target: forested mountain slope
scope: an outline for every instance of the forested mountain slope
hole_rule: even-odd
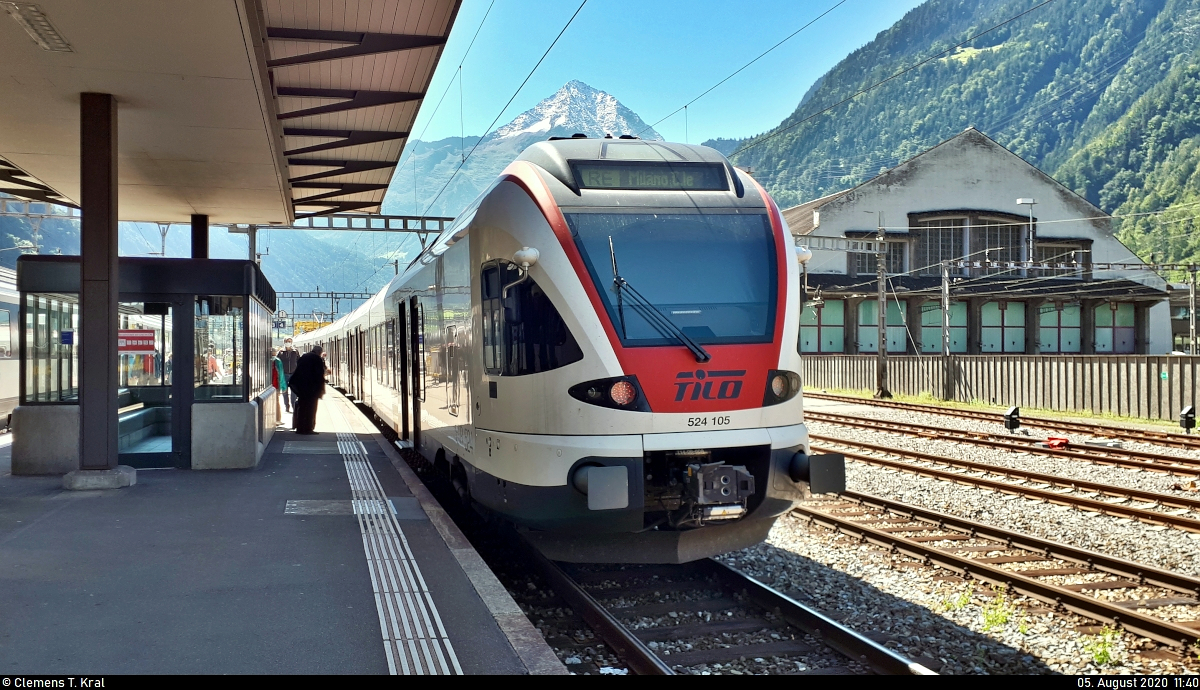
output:
[[[837,65],[816,84],[794,113],[774,130],[738,143],[733,162],[750,167],[784,207],[856,185],[972,125],[1112,213],[1156,210],[1200,194],[1192,174],[1200,157],[1200,145],[1192,139],[1200,133],[1200,60],[1195,53],[1200,33],[1200,0],[1057,0],[822,115],[801,123],[812,114],[1042,2],[1038,0],[1003,0],[983,3],[966,0],[929,0]],[[1128,222],[1124,231],[1133,247],[1148,251],[1137,233],[1162,224],[1159,218]],[[1180,260],[1198,244],[1188,239],[1168,254]]]
[[[1059,179],[1122,218],[1119,237],[1142,257],[1165,261],[1200,262],[1200,235],[1194,231],[1194,218],[1200,210],[1200,178],[1196,175],[1200,161],[1200,60],[1192,54],[1187,61],[1178,61],[1164,80],[1135,102],[1127,113],[1072,155],[1057,173]],[[1181,207],[1164,214],[1152,213],[1170,207]]]

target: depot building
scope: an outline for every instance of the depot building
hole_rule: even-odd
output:
[[[1112,217],[972,127],[961,134],[856,187],[782,211],[797,244],[814,250],[807,267],[808,299],[802,318],[800,349],[806,353],[877,353],[879,334],[877,254],[854,252],[855,240],[875,240],[884,227],[887,352],[899,354],[942,353],[943,344],[942,290],[949,283],[949,352],[953,354],[1162,354],[1173,349],[1167,284],[1114,236]]]

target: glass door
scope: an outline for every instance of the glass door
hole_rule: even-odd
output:
[[[174,310],[171,302],[123,302],[119,303],[118,346],[118,446],[121,463],[138,468],[176,467],[180,456],[176,431],[179,414],[174,386],[176,356],[173,322]]]

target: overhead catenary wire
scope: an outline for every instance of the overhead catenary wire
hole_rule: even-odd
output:
[[[504,106],[497,114],[484,133],[475,143],[472,148],[460,162],[442,188],[426,208],[423,215],[428,213],[473,154],[480,144],[493,128],[527,83],[585,6],[588,0],[583,0],[552,42],[527,75]]]
[[[422,141],[424,136],[456,80],[460,88],[460,156],[465,143],[465,129],[463,117],[463,97],[462,68],[473,47],[495,4],[495,0],[491,0],[487,9],[461,58],[454,76],[448,83],[433,111],[418,136],[414,141],[418,142]],[[414,178],[414,215],[418,210],[418,174],[414,150],[404,162],[397,168],[397,175],[405,163],[412,162]],[[355,290],[371,281],[385,266],[391,265],[389,261],[384,263],[365,279],[357,284]],[[390,259],[394,259],[404,247],[408,236],[401,236],[396,249],[386,255]]]
[[[429,118],[425,122],[421,132],[414,141],[418,142],[422,141],[424,136],[434,119],[451,87],[454,85],[455,79],[459,80],[460,88],[460,108],[461,106],[461,75],[463,66],[474,45],[476,40],[488,18],[496,0],[492,0],[471,39],[459,62],[455,75],[447,85]],[[409,155],[409,159],[401,163],[397,170],[397,175],[404,164],[415,159],[415,152]],[[414,161],[414,201],[417,187],[416,166]],[[418,207],[414,202],[414,214],[417,213]]]
[[[1156,216],[1183,209],[1191,209],[1200,205],[1200,200],[1173,205],[1160,210],[1123,214],[1085,216],[1048,220],[1038,219],[1035,224],[1039,226],[1055,224],[1110,220],[1120,220]],[[1024,226],[1028,224],[1028,220],[1019,218],[1014,214],[1013,220],[970,224],[970,228],[986,228]],[[879,227],[885,230],[900,231],[917,231],[930,229],[924,225],[884,225]],[[1158,221],[1162,223],[1174,223],[1196,218],[1200,218],[1200,214],[1186,217]],[[816,235],[797,235],[797,241],[801,241],[805,237]],[[946,213],[947,218],[951,219],[959,217],[951,213]],[[988,216],[988,212],[982,212],[977,215]],[[993,212],[989,215],[1000,215],[1002,212]],[[1047,241],[1054,241],[1054,237],[1047,237]]]
[[[978,128],[994,138],[1020,123],[1024,117],[1035,111],[1043,112],[1069,96],[1094,93],[1111,85],[1111,79],[1101,79],[1104,75],[1125,67],[1133,58],[1152,59],[1169,52],[1180,52],[1177,45],[1170,43],[1168,39],[1184,31],[1176,30],[1165,35],[1162,43],[1139,54],[1140,44],[1104,64],[1097,71],[1087,75],[1073,85],[1066,87],[1054,94],[1040,100],[1036,99],[1019,107],[985,126]],[[838,163],[827,162],[825,167],[811,169],[818,179],[832,180],[852,175],[855,168],[887,170],[920,153],[936,146],[945,139],[944,134],[931,134],[921,139],[903,141],[903,146],[910,149],[915,147],[921,150],[911,154],[883,154],[871,152],[856,156],[837,156]],[[1198,39],[1194,36],[1183,52],[1190,51]]]
[[[638,132],[638,136],[648,131],[682,111],[686,112],[687,108],[767,55],[786,43],[848,0],[840,0],[838,2],[751,60],[694,98],[662,118]]]
[[[1107,86],[1109,82],[1101,80],[1097,83],[1093,83],[1102,75],[1124,66],[1136,52],[1136,48],[1105,64],[1099,72],[1087,75],[1082,81],[1042,100],[1033,100],[979,129],[993,137],[1016,125],[1022,117],[1035,110],[1043,110],[1069,96],[1078,93],[1085,87],[1092,86],[1082,93],[1089,93]],[[837,172],[855,168],[892,168],[913,156],[912,155],[867,153],[860,156],[838,156],[839,164],[828,163],[826,167],[814,169],[820,178],[831,179],[849,174],[844,171],[840,176]],[[910,147],[914,145],[925,152],[945,139],[944,134],[931,134],[919,140],[910,140],[903,142]],[[1159,46],[1159,50],[1149,53],[1154,56],[1169,46]]]

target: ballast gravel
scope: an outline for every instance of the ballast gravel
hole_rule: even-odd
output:
[[[1086,618],[1050,611],[1036,601],[956,577],[946,572],[817,526],[790,514],[779,519],[766,543],[719,558],[726,563],[826,613],[852,629],[869,636],[941,674],[1134,674],[1195,673],[1200,666],[1162,653],[1153,641],[1119,631],[1105,631]]]
[[[1180,477],[1141,469],[1097,464],[1076,459],[1047,456],[1034,453],[1018,452],[952,441],[908,436],[892,432],[852,428],[831,423],[809,421],[808,426],[810,434],[871,444],[889,449],[913,451],[1003,468],[1050,475],[1111,486],[1158,493],[1171,497],[1200,502],[1200,491],[1186,489],[1193,483]],[[1183,510],[1163,506],[1162,511],[1169,511],[1195,519],[1200,519],[1200,510]],[[814,440],[814,444],[822,445],[827,442]]]
[[[1124,449],[1155,453],[1160,455],[1200,460],[1200,452],[1193,450],[1126,440],[1120,438],[1119,429],[1111,435],[1099,439],[1091,435],[1072,432],[1058,432],[1052,429],[1037,427],[1022,427],[1014,433],[1007,432],[1000,423],[984,421],[912,410],[904,410],[868,405],[837,402],[813,398],[805,400],[805,409],[814,412],[823,412],[831,414],[843,414],[889,422],[926,425],[980,433],[986,433],[1009,436],[1015,441],[1039,442],[1051,436],[1067,438],[1074,445],[1081,445],[1090,440],[1120,440]],[[1165,427],[1147,427],[1162,431]],[[1130,428],[1137,428],[1132,424],[1125,424]]]
[[[1167,527],[1147,525],[1130,519],[1091,513],[1067,506],[1051,505],[1036,500],[914,475],[909,473],[847,461],[847,489],[904,502],[992,525],[1006,528],[1193,576],[1200,576],[1200,534]]]

